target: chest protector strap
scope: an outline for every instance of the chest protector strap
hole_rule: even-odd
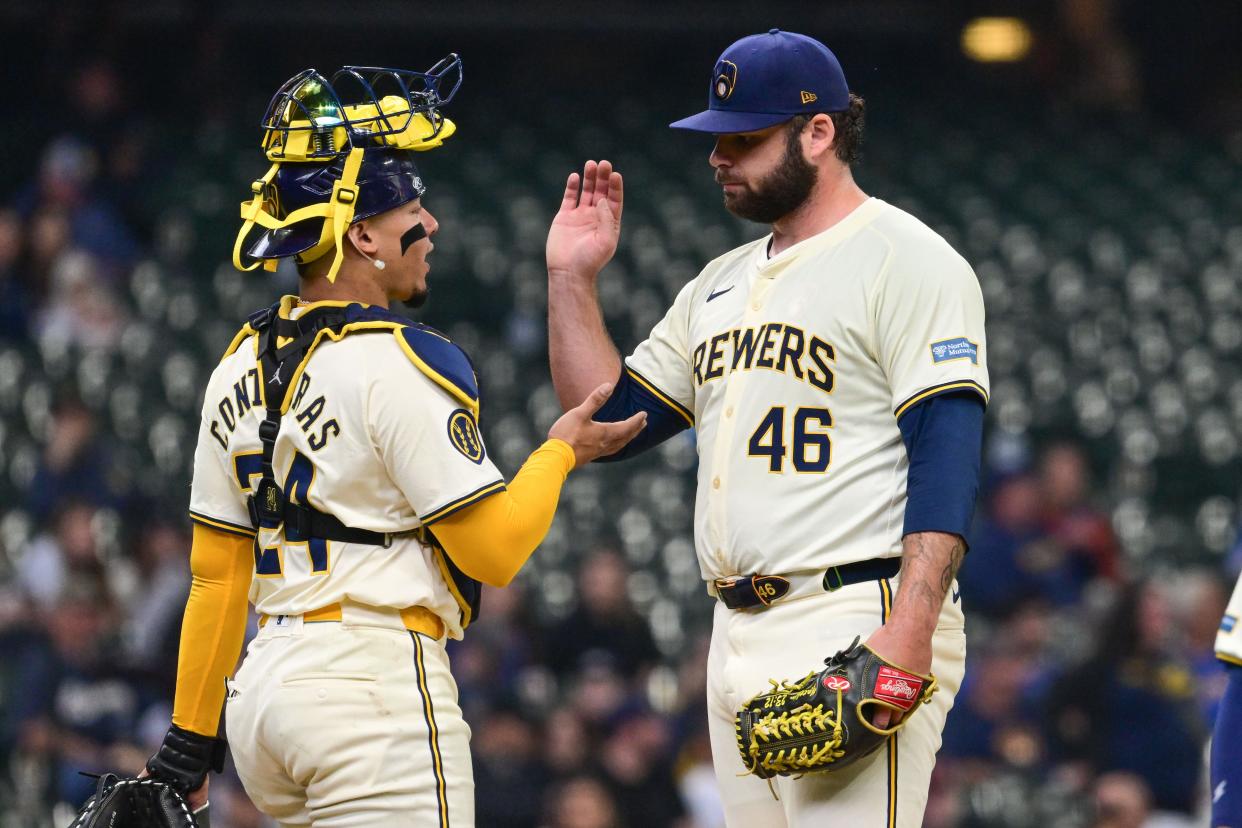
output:
[[[267,308],[251,316],[248,323],[259,335],[258,352],[266,415],[258,430],[262,446],[261,479],[248,501],[249,515],[255,528],[274,528],[283,523],[292,536],[390,547],[392,535],[347,526],[334,516],[314,509],[308,505],[291,503],[275,479],[273,463],[274,451],[283,413],[287,409],[293,388],[292,378],[318,340],[319,333],[325,329],[337,331],[347,323],[342,308],[326,307],[312,310],[296,319],[286,319],[279,316],[275,308]]]

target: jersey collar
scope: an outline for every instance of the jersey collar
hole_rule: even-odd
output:
[[[771,267],[781,266],[803,253],[840,242],[851,236],[871,221],[879,212],[885,202],[875,197],[870,197],[835,224],[817,234],[795,244],[773,257],[768,258],[768,250],[772,240],[771,232],[760,240],[757,249],[757,266],[761,271]]]

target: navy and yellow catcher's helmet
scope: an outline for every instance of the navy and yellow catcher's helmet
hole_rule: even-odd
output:
[[[438,111],[453,98],[462,80],[461,60],[453,53],[425,72],[369,67],[346,66],[327,78],[310,68],[289,79],[272,98],[262,123],[264,152],[272,164],[264,177],[252,183],[253,198],[240,206],[243,225],[234,244],[233,261],[240,270],[252,270],[261,265],[273,271],[279,259],[293,256],[307,264],[334,250],[335,258],[326,278],[334,282],[342,257],[341,244],[346,228],[354,222],[397,207],[422,196],[425,190],[411,152],[434,149],[455,132],[455,125]],[[262,230],[253,241],[247,242],[257,224]]]

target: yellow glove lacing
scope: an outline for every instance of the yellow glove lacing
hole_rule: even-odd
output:
[[[777,774],[812,770],[841,758],[846,753],[840,747],[843,740],[842,715],[842,690],[837,690],[836,709],[825,710],[822,704],[813,706],[809,703],[787,711],[770,713],[758,719],[751,728],[752,737],[748,750],[752,774],[759,769]],[[773,687],[770,694],[794,692],[806,689],[807,682],[816,682],[818,674],[812,673],[796,683],[769,680]],[[782,748],[775,752],[764,749],[763,742],[804,738],[810,739],[809,744]]]

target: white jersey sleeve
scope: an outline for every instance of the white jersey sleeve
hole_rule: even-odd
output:
[[[1217,658],[1226,662],[1242,666],[1242,576],[1240,576],[1236,584],[1221,623],[1215,642],[1215,651]]]
[[[488,455],[474,414],[425,374],[408,362],[400,376],[372,384],[368,393],[367,418],[371,439],[391,478],[404,495],[423,525],[428,525],[505,488],[504,479]]]
[[[224,360],[213,373],[205,394],[194,459],[189,512],[191,519],[199,524],[235,534],[253,537],[255,532],[250,520],[247,504],[249,486],[253,481],[246,481],[244,491],[234,459],[242,448],[254,448],[246,443],[247,432],[255,431],[254,425],[244,422],[253,409],[242,408],[242,399],[249,407],[251,399],[258,400],[257,372],[245,370],[245,355],[239,353]],[[258,454],[252,450],[241,454]],[[211,406],[219,404],[219,411]]]
[[[932,237],[913,247],[894,252],[872,298],[876,357],[889,382],[893,412],[899,417],[917,402],[950,391],[965,389],[978,393],[986,403],[990,389],[985,358],[984,304],[979,283],[969,264],[938,237]]]
[[[689,324],[690,308],[699,280],[695,279],[684,286],[665,315],[646,338],[625,361],[625,367],[632,378],[644,386],[685,419],[690,426],[694,426],[695,395],[690,361]]]

